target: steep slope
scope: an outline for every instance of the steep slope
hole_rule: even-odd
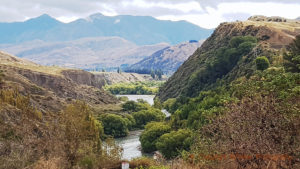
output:
[[[158,20],[152,17],[146,16],[133,16],[125,15],[109,17],[99,13],[90,16],[86,19],[79,19],[70,23],[62,23],[47,15],[43,15],[39,17],[28,20],[24,22],[6,23],[0,23],[0,34],[1,38],[0,43],[4,44],[9,43],[14,43],[30,41],[37,39],[45,41],[60,41],[73,40],[86,37],[103,37],[118,36],[135,43],[139,45],[146,45],[164,42],[172,44],[175,44],[192,39],[205,39],[211,34],[212,30],[201,28],[193,24],[183,21],[178,21],[178,22]]]
[[[163,102],[169,98],[175,98],[182,95],[183,96],[193,97],[198,95],[199,91],[209,88],[214,85],[217,79],[221,79],[225,82],[229,82],[239,77],[251,75],[255,69],[255,65],[254,61],[257,56],[267,56],[270,61],[275,63],[281,57],[273,57],[280,55],[280,49],[289,44],[296,35],[300,33],[300,23],[293,20],[289,20],[282,18],[274,17],[270,18],[261,16],[255,16],[244,22],[222,23],[208,39],[203,44],[177,71],[165,84],[160,90],[158,96]],[[219,72],[217,71],[212,73],[213,66],[217,60],[219,60],[226,56],[224,49],[228,48],[231,39],[237,36],[248,36],[246,35],[257,38],[258,42],[256,46],[248,52],[242,54],[236,63],[231,62],[218,65],[220,66],[213,69],[221,69],[221,67],[225,67],[229,64],[234,64],[228,70]]]
[[[122,72],[121,74],[116,72],[92,72],[97,80],[102,82],[102,83],[110,85],[118,83],[124,83],[139,82],[150,81],[154,79],[149,75],[147,74],[127,73]]]
[[[168,44],[163,43],[152,45],[137,46],[133,43],[121,38],[117,37],[98,37],[96,38],[84,38],[76,40],[63,42],[52,42],[36,41],[26,42],[15,45],[16,44],[4,45],[0,45],[0,49],[7,52],[11,53],[15,55],[32,61],[39,64],[46,65],[55,65],[87,69],[91,69],[107,67],[117,67],[123,64],[129,64],[137,62],[150,55],[156,51],[164,48],[168,46]]]
[[[183,43],[177,45],[165,48],[156,52],[150,56],[137,63],[136,63],[128,68],[133,70],[136,69],[161,70],[166,74],[173,74],[187,58],[193,54],[197,48],[201,46],[202,42],[201,40],[200,42],[194,41],[191,41]]]
[[[41,66],[37,64],[15,57],[3,52],[0,52],[0,70],[2,70],[4,74],[4,83],[1,83],[1,88],[8,89],[13,89],[17,88],[22,94],[31,96],[33,102],[40,110],[47,111],[59,111],[66,103],[70,103],[74,100],[81,100],[86,102],[91,105],[100,105],[113,103],[117,103],[117,99],[107,93],[101,88],[103,84],[98,80],[97,80],[93,74],[80,70],[67,69],[58,67],[51,67]]]

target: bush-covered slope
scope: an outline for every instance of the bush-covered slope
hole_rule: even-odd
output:
[[[225,82],[229,82],[241,76],[249,76],[255,71],[255,58],[258,56],[265,56],[270,60],[271,64],[277,64],[280,60],[280,58],[273,57],[280,53],[280,49],[290,43],[295,36],[300,33],[300,23],[292,20],[280,20],[273,19],[269,20],[265,17],[251,17],[248,21],[242,22],[222,23],[215,31],[203,44],[177,71],[165,84],[160,90],[157,96],[163,101],[167,100],[169,98],[175,98],[179,96],[197,96],[201,90],[209,88],[217,82],[217,79],[221,79]],[[230,43],[236,36],[251,36],[257,39],[257,43],[254,45],[251,40],[247,43],[241,44],[238,39],[237,44],[242,46],[235,46]]]

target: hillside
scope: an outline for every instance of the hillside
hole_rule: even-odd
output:
[[[24,95],[30,95],[33,103],[37,106],[39,110],[46,111],[59,111],[64,107],[66,103],[70,103],[75,100],[81,100],[86,102],[92,106],[117,103],[117,99],[107,93],[102,89],[103,83],[95,78],[96,77],[92,74],[81,70],[69,69],[57,67],[52,67],[42,66],[16,57],[0,51],[0,70],[3,71],[4,76],[1,85],[1,89],[18,89],[19,92]]]
[[[128,83],[141,82],[150,81],[154,79],[149,75],[147,74],[127,73],[123,72],[121,74],[116,72],[90,72],[94,74],[96,79],[103,82],[104,84],[113,85],[111,84],[124,83]]]
[[[280,50],[291,42],[296,35],[300,33],[300,23],[294,20],[289,20],[282,18],[275,17],[269,18],[261,16],[255,16],[244,22],[222,23],[206,41],[202,45],[176,72],[165,84],[157,95],[163,102],[169,98],[175,98],[179,96],[184,96],[193,97],[198,95],[201,90],[208,89],[214,85],[217,79],[221,79],[226,83],[230,82],[235,79],[242,76],[249,76],[255,71],[255,65],[254,61],[257,56],[266,56],[272,64],[276,65],[276,62],[280,61],[280,58],[273,56],[280,54]],[[258,41],[255,46],[250,47],[253,44],[244,44],[246,45],[242,52],[235,61],[229,58],[236,56],[237,51],[228,48],[231,40],[237,36],[247,36],[247,35],[255,37]]]
[[[38,17],[30,19],[24,22],[4,23],[0,23],[0,44],[17,43],[35,40],[42,40],[47,42],[60,41],[68,41],[88,37],[105,37],[118,36],[139,45],[147,45],[165,42],[171,44],[177,44],[192,39],[196,39],[198,40],[207,38],[211,34],[212,30],[205,29],[184,21],[178,21],[178,22],[158,20],[152,17],[146,16],[134,16],[124,15],[109,17],[99,13],[90,16],[85,19],[81,19],[68,23],[64,23],[60,22],[46,14]]]
[[[137,62],[157,51],[162,49],[168,46],[168,44],[163,43],[152,45],[137,46],[137,45],[122,38],[116,37],[97,37],[93,38],[84,38],[71,41],[59,42],[47,42],[38,40],[16,44],[0,45],[0,50],[7,51],[5,52],[11,53],[19,57],[27,59],[39,64],[46,65],[57,65],[65,67],[71,67],[85,69],[93,69],[97,68],[101,70],[104,67],[118,67],[123,64],[129,64]]]
[[[199,42],[192,41],[165,48],[154,53],[150,56],[137,63],[134,64],[128,68],[132,70],[137,69],[159,70],[161,70],[166,74],[173,74],[180,66],[185,60],[195,52],[197,48],[201,46],[202,42],[202,41]]]

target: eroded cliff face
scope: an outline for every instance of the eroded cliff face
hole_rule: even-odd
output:
[[[74,100],[82,100],[92,105],[111,104],[118,102],[116,98],[106,92],[102,88],[102,83],[97,80],[93,74],[81,70],[77,70],[58,68],[51,68],[38,65],[1,52],[0,55],[0,69],[5,73],[4,79],[5,83],[1,84],[1,88],[17,88],[22,93],[26,95],[30,94],[35,105],[44,110],[59,111],[66,103],[70,103]]]
[[[280,50],[290,43],[296,35],[300,33],[300,22],[292,20],[277,19],[264,17],[260,16],[261,17],[251,17],[248,21],[242,22],[222,23],[215,31],[189,59],[183,63],[183,64],[169,80],[165,84],[160,90],[157,96],[163,101],[167,100],[169,98],[175,98],[186,92],[190,87],[191,77],[202,69],[205,69],[206,64],[214,59],[218,49],[228,46],[231,39],[236,36],[253,36],[257,38],[258,42],[257,46],[251,51],[240,59],[236,66],[231,71],[225,75],[222,79],[229,82],[239,77],[249,75],[255,68],[254,59],[255,61],[256,56],[264,55],[268,57],[271,62],[277,59],[273,57],[280,57]],[[201,78],[201,75],[197,76]],[[204,84],[209,85],[213,84]]]

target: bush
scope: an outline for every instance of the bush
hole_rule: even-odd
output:
[[[160,122],[151,122],[153,123],[148,123],[145,127],[145,129],[141,135],[140,138],[141,145],[144,152],[148,152],[149,153],[154,151],[157,150],[155,145],[159,137],[166,133],[169,133],[171,130],[170,126]]]
[[[292,72],[300,72],[300,35],[298,35],[294,41],[288,46],[288,52],[284,54],[284,60],[285,58],[284,66],[287,71]]]
[[[274,97],[271,95],[267,96],[244,97],[237,105],[236,103],[229,105],[227,113],[223,116],[218,117],[210,124],[202,128],[198,133],[199,137],[194,143],[195,145],[192,149],[194,153],[199,155],[199,160],[208,160],[204,158],[202,159],[202,154],[213,155],[223,154],[228,155],[232,155],[236,157],[240,156],[244,156],[244,158],[233,158],[238,166],[237,168],[246,168],[255,166],[258,168],[267,168],[267,166],[274,166],[274,168],[296,168],[300,154],[299,152],[300,140],[299,132],[300,118],[299,114],[295,114],[291,111],[284,113],[280,110],[287,109]],[[292,158],[283,160],[278,159],[273,160],[274,158],[278,158],[279,155]],[[263,157],[268,155],[272,156],[268,158]]]
[[[149,104],[145,101],[141,99],[138,99],[138,102],[132,101],[128,101],[122,105],[123,110],[125,111],[132,112],[137,112],[142,110],[146,110],[151,108],[150,104]]]
[[[120,101],[125,102],[129,101],[128,97],[124,96],[122,96],[118,98]]]
[[[192,143],[192,133],[190,130],[184,129],[179,129],[181,130],[171,132],[163,135],[157,140],[156,145],[157,149],[168,159],[173,158],[177,156],[184,150],[189,151]]]
[[[119,115],[113,114],[103,114],[98,117],[98,120],[101,121],[104,128],[104,133],[111,136],[116,137],[123,137],[127,136],[129,132],[128,130],[128,126],[132,127],[131,126],[132,124],[130,120],[128,119],[126,119]]]
[[[257,57],[255,61],[256,63],[257,70],[261,70],[262,71],[268,68],[269,68],[270,64],[268,58],[267,58],[264,56],[260,57]]]
[[[148,122],[155,121],[161,121],[165,119],[165,114],[161,112],[161,110],[153,108],[149,108],[151,109],[144,110],[138,111],[140,112],[135,112],[132,114],[136,122],[136,127],[140,127],[140,128],[147,124]]]
[[[2,70],[0,70],[0,84],[1,84],[3,80],[4,74]]]

